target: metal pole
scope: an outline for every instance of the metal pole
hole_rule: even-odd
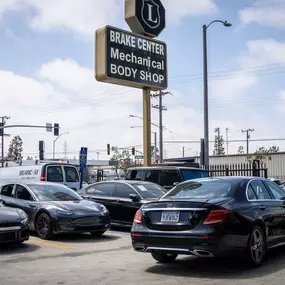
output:
[[[183,145],[182,150],[182,155],[184,159],[185,156],[185,149]]]
[[[157,134],[158,133],[154,132],[154,159],[155,163],[157,159]]]
[[[162,115],[162,94],[160,91],[159,98],[159,143],[160,163],[163,163],[163,132]]]
[[[247,143],[247,156],[249,153],[249,130],[247,130],[246,133],[247,139],[246,137]]]
[[[55,159],[55,139],[53,142],[53,159]]]
[[[203,24],[203,67],[204,87],[204,139],[205,147],[204,145],[205,157],[204,159],[205,163],[205,169],[209,169],[209,132],[208,111],[208,81],[207,60],[207,26]]]
[[[143,91],[143,142],[144,162],[144,166],[150,166],[151,164],[151,114],[150,109],[151,111],[150,96],[150,89],[148,88],[144,88]]]
[[[228,142],[229,144],[228,139],[228,133],[229,129],[227,127],[226,130],[226,140],[227,154],[227,160],[229,164],[228,155]]]
[[[1,146],[2,156],[1,154],[2,160],[2,169],[4,166],[4,129],[3,132],[1,139],[2,140],[1,144]],[[2,117],[2,124],[4,127],[5,120],[4,122],[4,117]]]

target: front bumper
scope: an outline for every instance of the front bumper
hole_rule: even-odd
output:
[[[71,219],[61,218],[57,218],[57,219],[53,221],[53,229],[54,233],[80,233],[87,232],[106,231],[110,229],[110,218],[109,214],[104,216],[79,217]]]
[[[21,242],[29,239],[30,233],[29,235],[29,230],[28,226],[20,227],[22,226],[13,226],[15,227],[0,228],[0,244],[17,242]]]
[[[132,232],[131,235],[133,247],[135,251],[142,252],[153,252],[170,253],[192,255],[203,257],[225,256],[238,255],[243,254],[246,248],[247,240],[247,236],[239,236],[225,235],[220,237],[203,235],[194,235],[177,233],[175,234],[141,233]]]

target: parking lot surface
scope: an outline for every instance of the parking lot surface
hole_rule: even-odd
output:
[[[129,234],[125,232],[110,231],[98,239],[87,234],[72,236],[60,236],[52,241],[41,240],[35,236],[31,236],[30,240],[22,245],[6,246],[0,249],[0,284],[43,284],[83,284],[104,285],[119,284],[140,285],[165,284],[169,285],[184,284],[203,284],[207,285],[218,284],[226,285],[231,284],[278,284],[284,285],[285,263],[285,248],[275,250],[270,253],[261,267],[253,269],[248,269],[240,259],[200,259],[192,256],[186,257],[181,255],[173,264],[160,264],[153,260],[150,254],[137,253],[133,251]]]

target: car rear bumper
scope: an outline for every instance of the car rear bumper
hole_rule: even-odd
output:
[[[170,234],[140,233],[132,232],[131,235],[133,247],[135,251],[142,252],[154,252],[171,253],[193,255],[204,257],[225,256],[238,255],[244,253],[247,243],[247,236],[238,236],[226,235],[219,237],[214,236],[196,235]]]
[[[0,228],[0,244],[10,243],[17,242],[21,242],[27,240],[29,240],[29,230],[28,226],[20,228],[11,230],[11,229]]]

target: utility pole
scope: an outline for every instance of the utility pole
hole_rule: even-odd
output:
[[[1,164],[3,168],[4,166],[4,136],[11,136],[9,135],[4,133],[5,130],[3,129],[0,130],[1,132]],[[8,116],[2,116],[0,117],[1,121],[1,125],[3,128],[6,123],[6,119],[7,120],[11,118]]]
[[[182,150],[182,156],[184,159],[185,155],[185,147],[183,145]]]
[[[152,105],[153,108],[158,109],[159,113],[159,153],[160,163],[163,163],[163,128],[162,117],[162,113],[163,111],[167,111],[167,107],[163,106],[162,100],[163,96],[167,95],[168,94],[172,94],[169,92],[158,91],[160,92],[157,94],[153,94],[152,93],[151,98],[158,98],[159,102],[159,104],[157,105]]]
[[[65,157],[63,158],[67,159],[67,154],[68,144],[66,140],[64,143],[64,155]]]
[[[97,160],[99,160],[99,158],[100,152],[96,152],[97,156]]]
[[[246,133],[246,137],[247,149],[247,156],[249,153],[249,146],[250,132],[252,132],[255,130],[253,129],[248,129],[246,130],[241,130],[242,133]]]
[[[228,142],[229,144],[228,140],[228,136],[229,128],[226,128],[226,148],[227,162],[228,160]]]

